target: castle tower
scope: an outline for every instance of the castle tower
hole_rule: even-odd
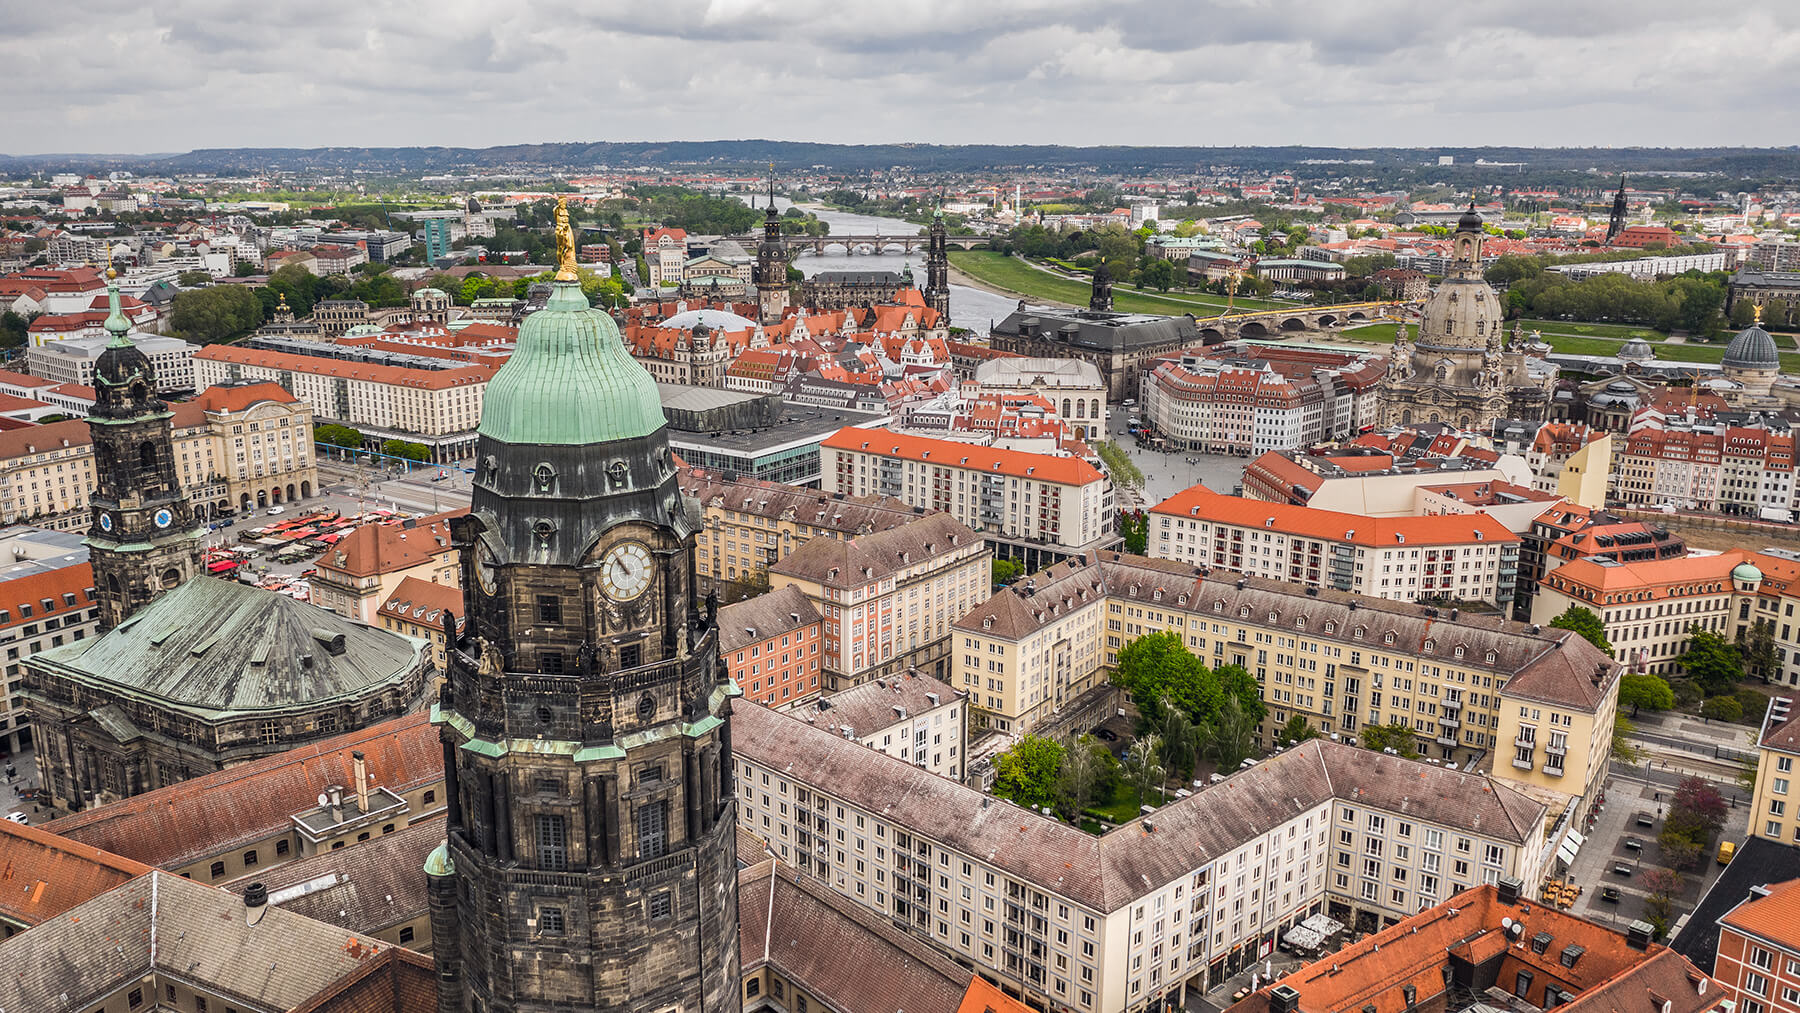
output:
[[[447,653],[447,678],[437,712],[445,753],[448,837],[426,863],[442,1013],[566,1010],[737,1012],[739,1002],[735,840],[728,701],[737,693],[717,655],[716,602],[696,603],[692,550],[698,521],[682,505],[656,383],[627,350],[611,317],[588,306],[575,271],[572,233],[558,208],[559,271],[546,307],[525,319],[514,355],[488,384],[479,428],[471,512],[451,523],[462,572],[466,618]]]
[[[1092,292],[1090,300],[1090,310],[1098,312],[1111,312],[1113,304],[1112,289],[1112,277],[1103,259],[1095,266],[1092,276]]]
[[[109,270],[107,331],[112,336],[95,363],[95,407],[88,420],[93,447],[96,484],[90,499],[91,522],[86,539],[95,578],[102,632],[112,629],[150,601],[201,572],[198,531],[190,504],[179,483],[172,441],[172,413],[157,395],[153,364],[129,337],[130,324],[121,312],[116,273]]]
[[[943,324],[947,326],[950,322],[947,246],[947,232],[941,207],[936,210],[928,235],[927,268],[927,280],[924,294],[927,305],[939,313]]]
[[[787,277],[788,263],[786,245],[781,236],[780,219],[775,206],[773,171],[772,165],[764,227],[764,236],[758,247],[756,263],[753,267],[753,281],[758,292],[759,321],[766,325],[779,323],[789,303],[790,293]]]
[[[1610,223],[1606,237],[1606,243],[1610,245],[1626,226],[1628,210],[1626,195],[1625,174],[1622,173],[1619,188],[1615,196],[1611,211]]]

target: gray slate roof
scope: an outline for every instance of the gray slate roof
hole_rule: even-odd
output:
[[[938,513],[922,516],[900,527],[861,535],[848,540],[813,538],[784,558],[769,567],[771,573],[812,581],[831,587],[857,587],[897,572],[916,562],[980,542],[980,537],[949,514]]]
[[[169,592],[107,634],[38,653],[32,663],[55,676],[70,678],[116,692],[152,697],[161,703],[206,717],[316,705],[336,698],[353,697],[399,682],[424,662],[427,642],[353,621],[278,593],[211,577],[198,577]]]
[[[0,1009],[25,1011],[78,1010],[157,969],[251,1005],[285,1010],[298,1006],[388,946],[271,906],[255,926],[250,926],[241,897],[158,870],[103,894],[50,921],[0,943]]]
[[[720,608],[718,621],[720,652],[726,653],[802,627],[821,618],[820,613],[799,587],[790,585]]]
[[[993,327],[993,334],[1016,335],[1024,333],[1076,347],[1121,352],[1142,346],[1174,343],[1199,344],[1200,336],[1195,320],[1189,316],[1166,316],[1067,309],[1058,307],[1026,305],[1015,311]]]
[[[1369,805],[1519,846],[1540,836],[1546,808],[1517,790],[1479,774],[1465,773],[1322,740],[1311,740],[1157,811],[1152,832],[1136,820],[1099,837],[923,770],[785,714],[739,700],[733,707],[734,748],[746,758],[832,793],[861,808],[1101,912],[1111,912],[1273,830],[1300,813],[1333,799]]]

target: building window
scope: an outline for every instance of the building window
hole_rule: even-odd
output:
[[[540,869],[551,871],[562,871],[567,869],[567,832],[565,816],[541,813],[534,816],[537,842],[537,863]]]
[[[641,664],[642,649],[640,644],[623,644],[619,649],[619,668],[624,669],[634,668]]]
[[[638,805],[636,817],[639,845],[639,858],[644,859],[659,857],[667,852],[667,801],[660,801]]]
[[[274,721],[265,721],[260,723],[259,730],[259,737],[262,744],[267,745],[272,745],[277,743],[279,739],[279,724]]]
[[[401,944],[407,944],[413,942],[415,937],[415,933],[412,927],[402,927],[399,933],[399,940]]]
[[[225,863],[222,861],[216,861],[211,863],[210,870],[210,877],[216,879],[225,875]]]
[[[275,851],[278,856],[287,855],[290,849],[289,841],[285,840],[277,840],[275,847]]]
[[[746,984],[746,997],[755,997],[759,995],[761,990],[761,982],[759,978],[752,978]]]
[[[243,863],[246,868],[253,867],[258,864],[258,854],[256,850],[250,850],[243,853]]]
[[[538,925],[539,933],[545,935],[563,935],[566,930],[566,921],[564,909],[560,907],[543,907],[538,910]]]
[[[128,1001],[129,1007],[135,1009],[142,1005],[143,999],[142,988],[131,990],[128,994]]]
[[[537,616],[539,623],[558,624],[562,623],[560,601],[559,597],[552,595],[536,595]]]
[[[435,803],[435,789],[431,790],[428,790],[422,795],[422,804],[431,804]]]
[[[672,899],[669,892],[665,891],[652,896],[649,903],[649,914],[651,919],[660,920],[669,918],[672,912]]]

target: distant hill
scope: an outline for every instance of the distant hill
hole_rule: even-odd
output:
[[[1120,172],[1155,170],[1186,171],[1209,165],[1268,168],[1290,167],[1309,160],[1371,160],[1377,170],[1434,164],[1440,156],[1454,156],[1458,170],[1477,162],[1525,163],[1533,170],[1704,172],[1765,176],[1800,176],[1800,148],[1433,148],[1223,147],[927,145],[851,145],[760,140],[555,143],[474,148],[438,147],[212,148],[171,155],[0,155],[0,171],[129,169],[149,173],[354,170],[413,174],[514,168],[529,172],[646,166],[709,166],[723,171],[755,169],[773,161],[780,170],[826,167],[848,171],[905,167],[926,171],[970,171],[1032,167]]]

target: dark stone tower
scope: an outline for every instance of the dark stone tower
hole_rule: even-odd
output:
[[[771,165],[767,206],[763,238],[758,247],[756,263],[753,267],[753,281],[757,289],[760,322],[764,324],[779,323],[789,303],[790,293],[787,275],[788,261],[786,246],[781,233],[780,217],[775,207],[773,169]]]
[[[90,497],[91,522],[86,539],[95,578],[102,632],[113,628],[151,600],[200,573],[199,536],[191,506],[179,483],[172,443],[172,413],[156,393],[155,373],[149,358],[128,338],[129,323],[121,312],[117,282],[109,270],[109,315],[104,325],[112,337],[95,363],[96,404],[89,418],[97,485]]]
[[[935,212],[928,236],[927,267],[927,281],[924,295],[927,305],[939,312],[943,324],[948,325],[950,321],[947,246],[947,232],[941,207]]]
[[[1113,307],[1112,286],[1112,278],[1104,260],[1100,260],[1096,265],[1092,275],[1092,292],[1090,300],[1090,310],[1098,312],[1111,312]]]
[[[537,1013],[550,1010],[735,1013],[740,1010],[734,804],[728,702],[737,693],[717,655],[715,604],[696,603],[692,547],[697,525],[680,498],[657,388],[646,370],[629,355],[610,316],[590,308],[579,287],[567,225],[559,221],[560,270],[547,306],[525,319],[515,353],[484,394],[471,513],[452,522],[453,542],[460,552],[466,619],[447,656],[447,679],[436,715],[444,743],[448,802],[447,841],[427,862],[441,1013]]]
[[[1626,176],[1622,172],[1620,184],[1612,205],[1610,222],[1606,238],[1608,244],[1612,243],[1625,227],[1628,210],[1626,194]]]

